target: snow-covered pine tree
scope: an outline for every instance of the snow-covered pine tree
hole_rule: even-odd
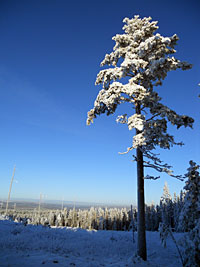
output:
[[[151,206],[147,206],[146,204],[145,214],[146,230],[149,231],[157,231],[159,227],[159,225],[157,215],[155,208],[156,207],[152,204]]]
[[[173,206],[173,211],[174,215],[173,213],[174,223],[174,231],[177,232],[182,230],[180,229],[179,228],[179,219],[180,213],[182,209],[184,201],[184,194],[182,190],[181,189],[180,195],[176,196],[176,193],[174,193]]]
[[[179,229],[186,232],[184,237],[182,241],[183,245],[183,256],[184,266],[193,266],[195,267],[200,266],[200,174],[198,170],[200,166],[194,162],[190,160],[188,171],[185,176],[188,177],[184,188],[185,190],[185,195],[182,209],[180,214],[179,223]]]
[[[195,267],[199,267],[200,265],[200,218],[196,220],[195,221],[195,227],[191,230],[185,235],[184,242],[183,247],[184,245],[184,251],[183,256],[184,266],[188,267],[192,266]]]
[[[152,227],[152,231],[158,231],[159,225],[159,221],[158,223],[159,218],[157,213],[156,210],[155,206],[152,204],[151,207],[151,219]]]
[[[198,172],[199,167],[195,162],[191,161],[189,162],[190,166],[187,170],[189,171],[184,175],[188,178],[184,187],[185,193],[185,195],[182,209],[180,214],[179,223],[179,228],[184,232],[190,231],[194,228],[196,224],[196,219],[197,221],[200,217],[200,177],[199,170]]]
[[[169,189],[167,182],[165,182],[163,190],[163,195],[161,197],[161,205],[162,219],[162,223],[163,223],[169,227],[173,227],[174,226],[173,209],[173,205],[172,198],[170,194]]]
[[[179,69],[186,70],[191,68],[190,64],[181,61],[170,55],[176,52],[175,47],[179,37],[175,34],[171,37],[164,37],[154,31],[158,30],[157,21],[151,21],[151,17],[141,19],[138,15],[131,19],[126,18],[122,21],[126,24],[123,28],[124,33],[112,37],[116,44],[110,54],[106,54],[105,59],[101,62],[101,66],[107,65],[112,67],[107,68],[99,72],[96,81],[96,85],[102,84],[102,88],[99,93],[94,104],[94,108],[88,112],[87,124],[89,125],[97,115],[104,113],[108,115],[113,114],[121,103],[128,103],[132,104],[133,109],[131,114],[124,114],[118,117],[116,121],[128,125],[129,130],[135,129],[136,133],[133,138],[133,142],[126,152],[136,149],[136,156],[133,157],[137,163],[138,203],[138,255],[144,260],[146,260],[146,247],[144,201],[144,167],[150,167],[173,176],[171,168],[168,164],[164,164],[156,154],[152,152],[157,146],[168,150],[172,145],[182,145],[182,143],[176,143],[173,136],[167,133],[167,126],[168,122],[180,128],[181,126],[192,127],[193,119],[184,115],[179,115],[174,111],[161,103],[161,98],[153,88],[161,84],[169,71]],[[148,175],[147,174],[146,178],[156,178]],[[143,156],[148,159],[145,162]],[[180,178],[180,176],[175,177]]]
[[[163,195],[161,196],[161,200],[164,204],[165,203],[169,202],[170,199],[172,199],[169,189],[169,187],[167,183],[168,182],[165,182],[163,190]]]
[[[103,224],[104,220],[104,211],[100,206],[98,209],[98,220],[99,224],[98,222],[98,228],[99,230],[103,230],[103,228],[104,222]]]
[[[179,198],[174,191],[173,204],[173,211],[174,227],[174,228],[175,233],[178,229],[178,225],[179,215],[180,212],[179,211],[179,206],[178,204]]]

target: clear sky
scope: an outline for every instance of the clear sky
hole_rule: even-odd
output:
[[[151,16],[154,20],[158,20],[159,32],[164,36],[170,36],[176,33],[180,39],[178,43],[176,57],[194,64],[190,71],[175,71],[169,73],[162,87],[158,88],[164,103],[181,114],[191,115],[195,120],[194,129],[170,129],[175,136],[177,141],[181,140],[185,143],[184,147],[161,152],[161,158],[174,166],[175,173],[185,174],[190,158],[199,163],[200,141],[200,118],[199,114],[200,100],[197,96],[200,92],[200,54],[199,50],[200,44],[200,18],[199,14],[200,0],[162,1],[134,0],[68,1],[54,0],[43,1],[35,0],[24,1],[0,0],[0,7],[0,155],[0,199],[7,197],[9,186],[14,164],[16,164],[16,173],[12,193],[12,198],[39,198],[40,192],[50,199],[109,203],[122,204],[136,203],[136,165],[132,161],[131,153],[127,155],[119,155],[118,152],[123,152],[131,143],[134,132],[130,132],[126,126],[115,123],[118,113],[109,117],[105,116],[98,117],[91,126],[86,126],[87,111],[93,107],[93,103],[100,88],[94,85],[97,73],[101,70],[100,63],[103,59],[105,54],[111,52],[114,44],[111,37],[122,31],[124,17],[132,17],[138,14],[142,17]],[[171,193],[180,191],[184,183],[162,174],[158,181],[145,181],[146,193],[146,202],[158,202],[162,193],[164,182],[167,181]]]

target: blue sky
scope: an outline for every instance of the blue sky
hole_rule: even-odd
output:
[[[86,126],[87,111],[93,107],[93,103],[100,88],[94,85],[97,73],[101,70],[100,64],[105,54],[111,52],[114,44],[111,37],[118,33],[122,33],[123,18],[139,14],[141,17],[149,16],[158,21],[159,28],[158,32],[165,36],[170,36],[176,33],[180,39],[178,43],[176,57],[194,64],[190,71],[180,71],[170,72],[159,91],[164,103],[181,114],[191,115],[195,120],[194,129],[181,129],[177,130],[170,127],[170,131],[174,134],[177,140],[182,140],[186,145],[181,148],[174,148],[169,151],[161,151],[161,158],[174,166],[175,173],[185,173],[190,159],[199,162],[200,140],[199,136],[200,130],[199,103],[200,81],[200,56],[199,52],[200,42],[199,30],[200,22],[199,12],[200,4],[199,0],[185,1],[128,1],[122,0],[80,1],[11,1],[1,0],[0,5],[0,34],[1,38],[0,61],[0,168],[0,198],[7,197],[9,185],[14,165],[16,163],[16,173],[12,193],[12,198],[39,198],[40,191],[49,199],[110,203],[126,205],[124,204],[136,203],[136,167],[132,160],[131,154],[119,156],[118,152],[123,152],[131,144],[133,132],[115,122],[118,113],[110,117],[104,116],[98,117],[90,127]],[[146,202],[158,202],[162,193],[164,182],[167,181],[171,194],[179,192],[184,183],[162,174],[158,181],[145,181],[145,191]]]

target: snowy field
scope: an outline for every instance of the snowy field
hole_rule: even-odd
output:
[[[6,220],[0,215],[0,266],[11,266],[15,267],[22,266],[28,267],[49,266],[75,266],[79,267],[118,266],[122,267],[129,266],[147,266],[158,267],[165,266],[169,267],[175,266],[177,267],[181,265],[175,246],[171,240],[167,240],[167,248],[162,248],[158,232],[147,232],[148,262],[143,262],[133,257],[134,251],[136,251],[136,244],[133,244],[131,232],[113,231],[91,231],[75,228],[50,228],[42,226],[25,225]],[[175,234],[176,239],[180,238],[180,234]]]

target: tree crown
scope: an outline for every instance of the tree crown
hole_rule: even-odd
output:
[[[182,145],[182,142],[176,143],[173,136],[167,133],[167,126],[168,122],[180,128],[181,126],[192,127],[194,121],[191,117],[184,115],[179,115],[173,110],[161,103],[161,98],[154,89],[156,86],[161,85],[166,76],[169,71],[179,69],[186,70],[191,68],[191,64],[186,62],[182,62],[171,55],[176,52],[175,47],[179,37],[175,34],[171,37],[164,37],[154,31],[158,30],[157,21],[151,21],[151,17],[141,19],[138,15],[131,19],[127,18],[122,21],[126,24],[123,26],[124,33],[115,35],[112,39],[116,42],[113,50],[110,54],[106,54],[104,59],[101,63],[101,66],[108,65],[109,67],[99,72],[96,81],[96,85],[103,85],[94,103],[94,108],[88,112],[87,124],[89,125],[97,115],[104,113],[108,115],[113,114],[119,105],[126,102],[131,103],[136,112],[128,118],[127,113],[117,117],[117,122],[128,124],[129,130],[136,129],[136,133],[133,138],[133,142],[126,152],[139,147],[148,159],[145,166],[154,168],[159,171],[163,171],[172,176],[171,166],[162,162],[152,151],[158,146],[162,148],[167,149],[174,145]],[[154,178],[150,176],[146,178]],[[175,177],[180,178],[180,176]]]

